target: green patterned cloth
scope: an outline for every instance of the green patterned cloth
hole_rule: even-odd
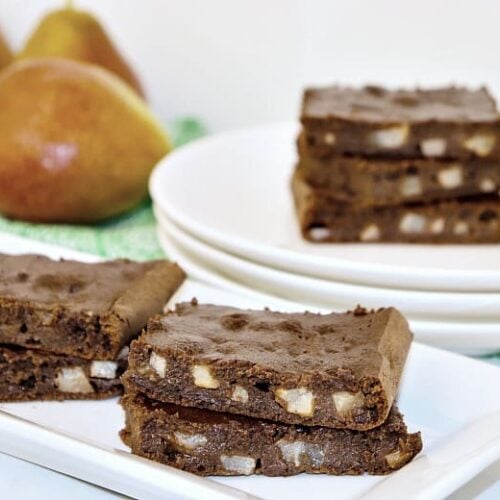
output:
[[[62,245],[73,249],[98,255],[109,258],[124,257],[139,260],[147,260],[165,256],[156,238],[155,221],[152,210],[151,201],[148,200],[132,211],[107,222],[91,226],[51,224],[38,224],[15,221],[0,217],[0,231],[8,232],[48,243]],[[198,121],[189,118],[175,122],[170,128],[173,143],[177,146],[182,145],[205,134],[206,130]]]

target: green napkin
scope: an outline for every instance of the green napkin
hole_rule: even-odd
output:
[[[73,249],[98,255],[109,258],[124,257],[139,260],[146,260],[165,257],[156,237],[155,222],[150,199],[132,211],[109,221],[91,226],[51,224],[38,224],[15,221],[0,217],[0,231],[8,232],[45,242],[69,247]],[[205,135],[206,131],[199,121],[191,118],[187,118],[174,122],[170,128],[173,143],[178,146]]]

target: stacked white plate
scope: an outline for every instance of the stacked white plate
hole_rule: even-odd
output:
[[[500,353],[500,245],[311,244],[301,237],[293,206],[290,187],[290,177],[296,161],[295,144],[297,124],[280,123],[209,137],[178,150],[166,158],[156,169],[151,179],[150,190],[154,201],[160,241],[169,256],[179,261],[192,277],[231,290],[259,296],[268,295],[280,298],[284,306],[299,303],[305,308],[321,310],[345,310],[360,304],[366,307],[396,306],[408,316],[417,339],[426,343],[469,354]]]

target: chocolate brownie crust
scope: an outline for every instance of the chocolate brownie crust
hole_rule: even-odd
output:
[[[270,476],[287,476],[304,472],[315,473],[360,475],[364,473],[375,474],[386,474],[405,465],[422,449],[420,433],[409,434],[399,411],[393,407],[386,421],[378,428],[365,432],[293,425],[248,418],[242,416],[183,407],[152,401],[141,395],[128,394],[121,399],[126,415],[126,427],[121,434],[126,444],[132,448],[132,452],[146,458],[200,475],[221,475],[262,474]]]
[[[185,278],[184,272],[175,264],[164,261],[156,261],[141,263],[123,260],[89,264],[75,261],[54,261],[42,256],[30,255],[15,256],[0,254],[0,343],[6,343],[89,359],[113,360],[119,352],[145,325],[149,317],[162,311],[163,307]]]
[[[481,157],[500,158],[500,122],[494,100],[485,88],[470,90],[458,87],[450,87],[426,90],[388,90],[373,85],[357,89],[334,86],[326,88],[305,90],[301,116],[307,143],[312,155],[322,157],[334,154],[349,154],[407,158],[428,157],[461,158]]]
[[[496,194],[439,201],[431,203],[409,203],[395,206],[369,207],[358,207],[337,201],[325,190],[311,187],[302,177],[301,170],[295,172],[292,181],[292,188],[297,214],[303,237],[313,242],[362,242],[366,243],[381,242],[422,243],[491,243],[500,241],[500,201]]]
[[[122,386],[119,378],[126,366],[126,355],[120,357],[114,361],[91,361],[71,356],[64,356],[26,349],[20,347],[0,345],[0,370],[2,374],[0,378],[0,402],[46,400],[93,399],[102,399],[122,394]]]
[[[281,313],[243,310],[230,307],[186,303],[178,304],[176,310],[150,320],[146,332],[130,346],[129,368],[122,379],[127,390],[143,393],[154,400],[284,422],[365,430],[381,424],[385,419],[393,402],[412,336],[402,315],[392,308],[369,312],[362,309],[344,314]]]

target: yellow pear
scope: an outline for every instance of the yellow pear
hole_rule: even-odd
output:
[[[148,177],[153,167],[170,149],[169,142],[162,127],[139,96],[111,72],[97,66],[59,58],[36,58],[16,62],[0,73],[0,193],[0,211],[10,217],[43,222],[94,222],[120,213],[134,206],[146,196]]]
[[[10,48],[1,33],[0,34],[0,70],[4,68],[6,66],[11,63],[13,56]]]
[[[142,96],[144,95],[140,82],[130,67],[120,54],[102,26],[94,16],[87,12],[78,10],[68,3],[66,7],[49,13],[41,21],[27,41],[25,46],[19,54],[17,58],[38,57],[62,57],[87,62],[101,66],[116,74],[129,84]]]

